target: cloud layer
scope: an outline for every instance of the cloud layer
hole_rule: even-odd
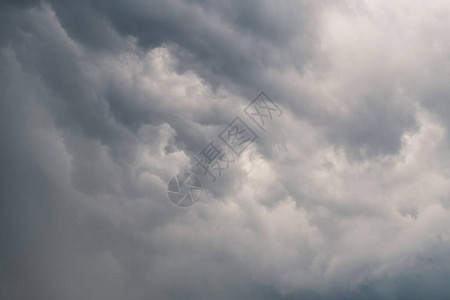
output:
[[[448,299],[450,265],[450,146],[449,133],[450,7],[447,1],[280,1],[120,1],[29,1],[0,1],[0,80],[2,153],[0,263],[0,295],[2,299],[421,299]],[[204,189],[201,200],[190,209],[175,208],[166,197],[167,182],[177,173],[195,168],[192,158],[236,116],[244,118],[260,137],[214,185],[199,173]],[[262,89],[283,108],[284,114],[273,121],[264,133],[241,112]]]

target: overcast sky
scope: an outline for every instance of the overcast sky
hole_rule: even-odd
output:
[[[373,299],[450,299],[450,2],[446,0],[301,0],[297,1],[241,0],[0,0],[0,131],[1,135],[0,246],[0,299],[119,300],[220,300]],[[212,140],[219,144],[218,134],[238,115],[258,136],[213,184],[191,160]],[[204,188],[200,200],[190,208],[175,207],[167,198],[167,184],[173,176],[186,171],[195,171]],[[282,110],[263,131],[242,111],[263,90]]]

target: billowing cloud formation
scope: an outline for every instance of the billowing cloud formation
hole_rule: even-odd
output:
[[[2,153],[0,267],[0,295],[2,299],[431,299],[448,299],[450,265],[450,168],[449,117],[450,7],[446,1],[278,1],[88,1],[29,1],[0,1],[0,81]],[[254,128],[259,138],[214,185],[201,178],[205,188],[200,202],[190,209],[175,208],[166,197],[166,184],[172,176],[193,166],[191,159],[237,115],[247,120],[241,110],[263,89],[285,110],[282,116],[274,120],[266,132]]]

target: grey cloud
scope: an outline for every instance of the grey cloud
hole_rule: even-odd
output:
[[[313,64],[315,72],[322,72],[314,66],[320,63],[319,46],[321,42],[317,30],[319,26],[318,13],[321,7],[304,1],[297,4],[276,5],[269,3],[231,3],[223,4],[216,2],[129,2],[116,1],[105,3],[100,2],[77,4],[76,12],[62,2],[54,3],[55,10],[62,24],[69,34],[85,44],[96,47],[92,42],[83,40],[96,33],[90,27],[102,32],[102,39],[111,36],[109,27],[100,30],[109,23],[123,35],[136,37],[140,45],[147,48],[173,43],[172,51],[184,58],[176,65],[180,72],[192,69],[214,86],[233,86],[251,100],[255,89],[271,89],[281,96],[279,100],[286,103],[298,116],[309,120],[318,126],[324,126],[329,133],[329,138],[347,148],[354,157],[391,154],[399,150],[403,132],[414,129],[415,125],[412,109],[407,107],[392,106],[396,87],[396,79],[388,74],[389,65],[384,67],[387,71],[373,70],[378,73],[376,81],[385,76],[380,83],[370,81],[371,74],[362,74],[364,82],[357,78],[347,86],[348,90],[340,95],[340,101],[346,102],[346,98],[356,97],[351,94],[352,89],[377,90],[392,91],[386,94],[361,94],[355,96],[365,102],[353,109],[353,115],[343,120],[331,111],[326,112],[321,108],[327,104],[322,101],[324,94],[306,94],[294,87],[289,87],[283,91],[278,88],[284,84],[264,78],[264,69],[273,69],[281,72],[292,67],[302,75]],[[103,26],[90,25],[89,19],[97,22],[96,15],[104,17]],[[130,108],[119,109],[122,115]],[[365,87],[367,81],[376,86]],[[365,126],[354,126],[355,121]],[[89,38],[93,41],[102,41],[98,38]],[[97,42],[109,48],[107,43]],[[120,102],[112,103],[120,108]],[[85,23],[78,21],[88,18]]]
[[[357,14],[346,13],[346,2],[317,4],[307,1],[296,3],[193,1],[82,1],[76,4],[64,1],[3,3],[2,7],[1,52],[2,145],[1,256],[1,297],[7,299],[256,299],[378,299],[407,299],[429,295],[439,299],[448,297],[448,223],[449,175],[445,88],[446,69],[414,77],[413,71],[445,61],[445,39],[436,34],[437,46],[420,46],[419,37],[407,57],[399,55],[412,41],[402,37],[405,25],[432,30],[424,25],[399,14],[404,23],[385,33],[382,23],[390,19],[368,4]],[[262,89],[267,90],[286,111],[256,143],[253,152],[261,154],[263,163],[250,173],[245,170],[255,161],[245,155],[213,186],[204,181],[204,196],[193,209],[178,210],[165,198],[167,180],[192,164],[189,155],[197,152],[211,139]],[[351,42],[362,31],[369,33],[356,43]],[[382,37],[395,44],[378,45]],[[394,15],[397,1],[387,8]],[[424,53],[422,61],[413,59]]]

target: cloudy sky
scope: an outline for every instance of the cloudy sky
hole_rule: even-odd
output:
[[[144,0],[0,0],[1,197],[0,220],[0,299],[112,300],[239,299],[279,300],[312,299],[450,299],[450,2],[446,0],[300,0],[296,1]],[[218,134],[238,115],[258,137],[213,184],[191,160],[212,140],[219,144]],[[176,174],[195,171],[204,188],[200,200],[190,208],[178,208],[167,199],[167,183]],[[263,132],[242,110],[263,90],[283,109]]]

